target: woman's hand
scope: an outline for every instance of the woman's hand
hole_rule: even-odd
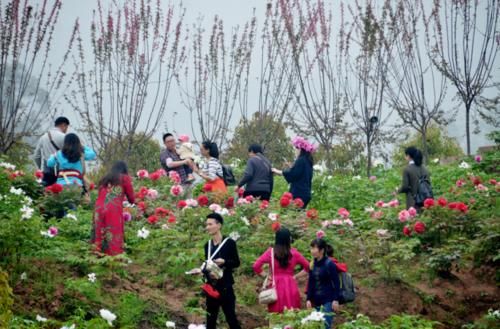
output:
[[[282,171],[275,168],[272,168],[271,170],[273,174],[280,175],[282,175]]]
[[[332,309],[336,312],[337,312],[341,309],[340,308],[338,301],[333,301],[332,304]]]
[[[306,307],[307,309],[311,309],[312,307],[311,301],[307,300],[309,301],[306,301]]]

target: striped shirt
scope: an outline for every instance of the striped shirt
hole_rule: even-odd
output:
[[[211,157],[208,161],[204,161],[201,166],[201,170],[203,174],[208,176],[210,180],[214,180],[219,177],[222,177],[223,175],[222,167],[219,160],[215,158]]]

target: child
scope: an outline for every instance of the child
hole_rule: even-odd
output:
[[[178,137],[178,141],[181,143],[178,149],[178,153],[181,159],[183,160],[187,159],[191,159],[194,164],[194,161],[196,157],[194,153],[193,145],[189,141],[190,139],[188,135],[183,134]],[[184,165],[187,175],[187,181],[190,182],[194,181],[193,171],[191,167]]]

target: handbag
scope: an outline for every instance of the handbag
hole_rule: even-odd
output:
[[[211,242],[209,239],[208,244],[208,259],[203,263],[201,267],[202,271],[211,273],[215,279],[221,279],[223,276],[223,271],[216,263],[212,261],[213,258],[226,242],[229,238],[225,238],[212,255],[211,252]]]
[[[261,291],[258,296],[258,300],[260,304],[271,304],[276,302],[277,300],[277,293],[275,281],[274,276],[274,251],[272,247],[271,252],[271,272],[266,277],[263,284]],[[268,282],[270,274],[272,276],[272,284],[269,288],[268,286]]]

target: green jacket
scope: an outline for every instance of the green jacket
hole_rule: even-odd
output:
[[[424,166],[417,166],[414,164],[410,164],[403,170],[402,179],[402,184],[397,193],[406,193],[406,209],[409,209],[411,207],[415,207],[414,195],[416,195],[418,188],[418,184],[420,176],[426,175],[430,183],[430,174]]]

